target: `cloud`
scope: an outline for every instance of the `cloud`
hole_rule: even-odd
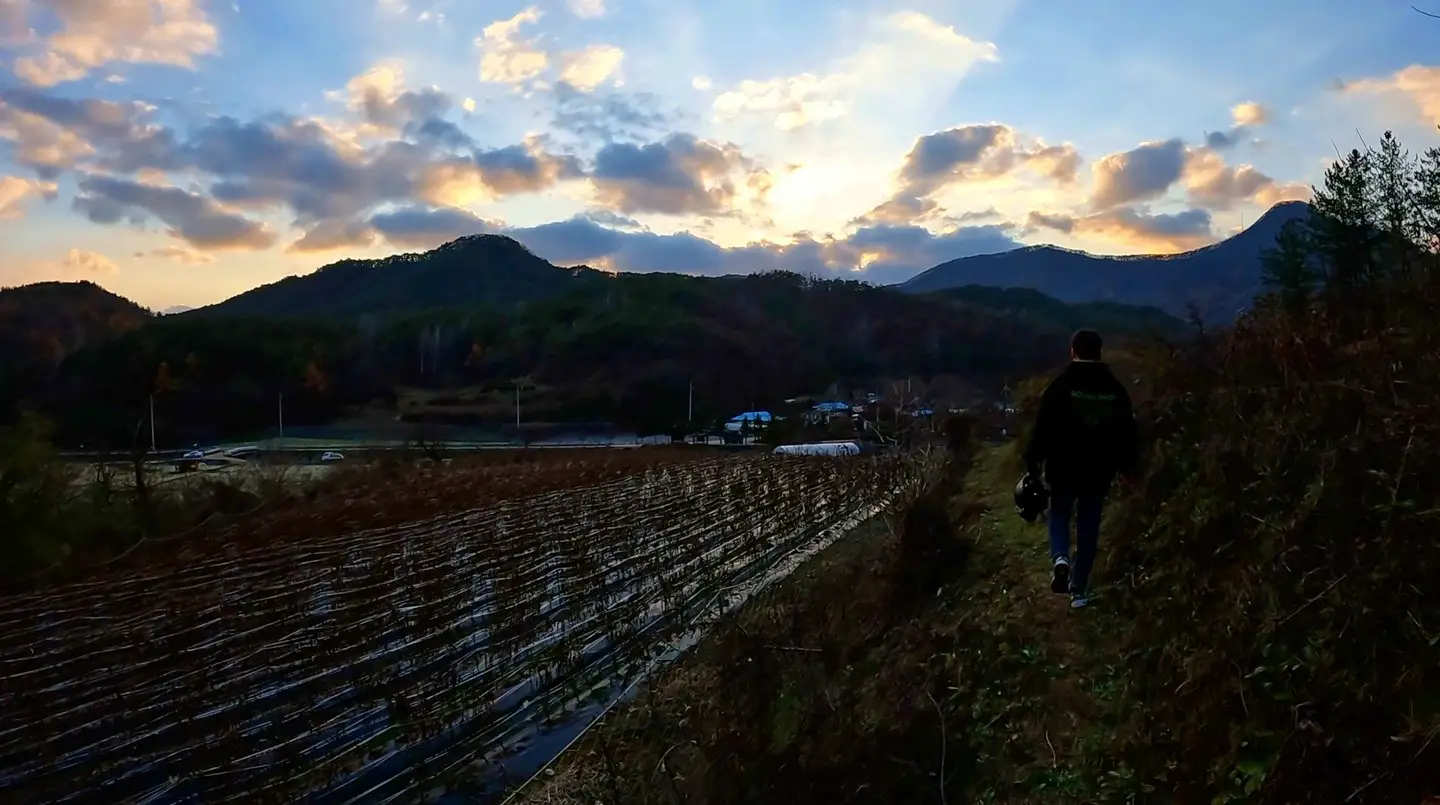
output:
[[[58,191],[57,185],[52,182],[39,181],[11,176],[0,176],[0,220],[13,220],[24,216],[26,202],[33,197],[41,197],[48,201],[54,199]]]
[[[581,91],[588,92],[595,90],[619,69],[625,53],[620,48],[605,44],[587,46],[580,51],[566,55],[562,60],[561,80]]]
[[[1399,96],[1412,102],[1424,121],[1433,125],[1440,125],[1440,66],[1411,65],[1387,77],[1364,79],[1340,83],[1340,91],[1350,93],[1362,93]]]
[[[436,206],[465,206],[513,195],[536,192],[551,186],[565,178],[579,178],[584,172],[579,160],[572,156],[555,155],[545,152],[538,138],[525,143],[486,151],[475,151],[468,156],[455,157],[426,164],[417,174],[410,195]]]
[[[35,85],[49,86],[82,78],[92,70],[113,63],[149,63],[194,68],[194,58],[214,52],[218,45],[218,34],[199,0],[113,0],[109,2],[90,2],[86,0],[31,0],[29,5],[48,13],[58,20],[59,29],[42,41],[39,55],[21,57],[14,62],[14,75]],[[5,15],[13,26],[16,13],[12,3]]]
[[[1215,238],[1211,228],[1212,220],[1209,210],[1193,209],[1171,214],[1154,214],[1131,207],[1123,207],[1081,216],[1060,213],[1052,214],[1033,212],[1028,216],[1025,229],[1030,232],[1047,229],[1073,235],[1092,235],[1122,246],[1150,252],[1169,253],[1192,250],[1214,242]]]
[[[114,102],[91,99],[76,100],[54,97],[27,90],[12,89],[0,91],[0,138],[15,145],[14,159],[20,164],[33,169],[43,177],[52,178],[65,169],[72,168],[96,153],[97,145],[126,155],[154,146],[158,129],[147,122],[156,108],[139,102]]]
[[[891,96],[905,88],[926,88],[926,80],[938,76],[950,81],[964,76],[975,63],[998,61],[995,45],[973,40],[919,12],[902,11],[875,20],[868,38],[853,55],[841,60],[826,72],[745,80],[714,98],[713,110],[718,120],[729,120],[750,114],[769,118],[777,129],[790,130],[847,116],[854,108],[869,107],[860,101],[870,95]]]
[[[572,13],[577,16],[583,18],[594,18],[602,16],[606,13],[605,0],[569,0],[568,6]]]
[[[819,76],[806,73],[798,75],[758,81],[745,79],[734,89],[720,94],[712,104],[718,120],[727,120],[752,112],[773,114],[775,127],[782,130],[791,130],[814,123],[845,117],[849,110],[849,99],[845,97],[845,91],[852,81],[851,77],[840,74]]]
[[[182,245],[172,244],[155,249],[135,253],[134,257],[141,259],[146,258],[160,258],[188,265],[203,265],[216,263],[218,258],[214,255],[198,251]]]
[[[272,246],[277,238],[262,225],[223,208],[207,197],[174,187],[156,187],[113,177],[89,176],[79,182],[73,206],[95,223],[114,224],[125,218],[142,221],[152,216],[168,226],[170,235],[201,249],[263,249]]]
[[[992,123],[960,126],[920,137],[908,153],[898,173],[899,188],[893,196],[866,214],[860,221],[896,223],[918,221],[940,209],[935,196],[947,187],[974,181],[996,179],[1021,168],[1026,168],[1062,184],[1074,183],[1080,160],[1079,152],[1070,144],[1048,146],[1038,142],[1023,144],[1016,130],[1002,124]]]
[[[691,84],[693,88],[699,91],[709,91],[713,85],[712,81],[709,77],[703,76],[696,76],[691,79]]]
[[[481,218],[464,210],[453,208],[429,208],[413,205],[374,215],[366,223],[394,246],[409,248],[431,248],[463,236],[479,234],[495,234],[501,229],[499,224]]]
[[[568,220],[534,227],[503,230],[540,256],[560,265],[586,264],[613,270],[647,272],[674,272],[707,275],[738,274],[777,270],[829,277],[840,277],[884,284],[900,282],[939,263],[965,256],[1006,251],[1020,246],[999,226],[958,228],[938,234],[919,227],[883,225],[863,228],[844,238],[816,237],[801,232],[788,243],[760,241],[729,249],[687,232],[668,234],[617,231],[580,215]]]
[[[0,45],[22,43],[30,39],[30,31],[27,21],[29,0],[0,0]]]
[[[1265,125],[1269,122],[1271,114],[1267,108],[1258,103],[1252,101],[1248,101],[1237,105],[1232,110],[1232,118],[1235,126],[1260,126]]]
[[[1253,203],[1269,206],[1283,200],[1304,200],[1309,198],[1309,186],[1295,183],[1281,184],[1251,165],[1229,166],[1216,148],[1210,146],[1192,147],[1178,137],[1160,142],[1147,142],[1129,151],[1107,155],[1096,162],[1093,168],[1094,182],[1090,201],[1092,209],[1100,212],[1164,197],[1176,183],[1184,187],[1191,204],[1213,210],[1227,210],[1240,203]],[[1241,111],[1236,111],[1236,119],[1241,119]]]
[[[740,199],[750,190],[755,200],[763,204],[768,175],[743,154],[735,144],[703,140],[689,134],[677,133],[663,141],[645,144],[609,143],[596,154],[591,178],[601,203],[608,208],[629,214],[639,213],[725,215],[737,212]]]
[[[1147,142],[1127,152],[1106,155],[1092,166],[1094,184],[1090,203],[1097,210],[1105,210],[1132,203],[1157,198],[1165,194],[1183,175],[1188,157],[1188,147],[1181,138],[1173,138],[1165,141]]]
[[[619,140],[643,141],[664,133],[675,118],[660,111],[658,98],[649,93],[586,92],[561,81],[555,85],[550,95],[554,110],[551,125],[551,129],[575,135],[585,141],[613,142]]]
[[[1212,149],[1221,150],[1232,148],[1254,129],[1268,124],[1271,117],[1271,111],[1257,102],[1248,101],[1237,105],[1231,109],[1233,127],[1227,132],[1208,132],[1205,137],[1206,145]]]
[[[110,259],[98,253],[75,248],[71,248],[63,260],[63,266],[68,269],[89,274],[101,274],[112,275],[119,272],[119,267]]]
[[[953,217],[956,222],[968,222],[982,220],[1002,218],[1002,215],[997,208],[992,206],[984,210],[978,211],[967,211]]]
[[[262,209],[283,205],[293,209],[298,224],[305,227],[326,219],[349,219],[377,205],[423,199],[436,204],[476,203],[546,188],[563,178],[576,178],[583,172],[577,158],[546,153],[537,141],[485,151],[471,144],[457,153],[446,149],[457,144],[453,138],[425,139],[426,126],[417,135],[417,142],[390,140],[374,146],[358,147],[341,140],[316,121],[274,116],[268,121],[247,123],[220,117],[200,129],[171,155],[173,162],[216,178],[210,190],[218,200],[237,207]],[[467,141],[463,133],[451,132]]]
[[[1287,200],[1309,200],[1310,187],[1302,183],[1280,184],[1251,165],[1229,166],[1214,150],[1194,149],[1189,152],[1184,171],[1184,182],[1191,202],[1215,210],[1228,210],[1237,203],[1252,202],[1268,206]]]
[[[305,253],[371,246],[375,239],[375,231],[366,223],[333,219],[318,222],[303,233],[301,237],[293,241],[287,246],[286,251],[294,253]]]
[[[356,77],[332,97],[345,103],[353,123],[271,113],[251,122],[224,116],[210,117],[185,134],[152,122],[155,108],[148,105],[62,99],[27,90],[0,91],[0,138],[14,141],[16,159],[49,180],[66,168],[81,172],[83,191],[75,207],[96,222],[115,223],[123,219],[139,225],[152,216],[166,222],[175,236],[200,247],[260,248],[276,237],[241,211],[289,210],[300,235],[289,247],[299,251],[367,245],[367,230],[349,225],[383,206],[422,203],[435,207],[467,206],[546,189],[561,181],[584,178],[587,170],[577,156],[549,151],[544,136],[497,148],[483,148],[443,115],[452,109],[451,99],[441,91],[407,89],[399,64],[383,61]],[[192,180],[187,190],[171,187],[167,176],[179,173]]]
[[[413,125],[423,126],[425,122],[441,117],[450,109],[452,102],[450,97],[435,87],[418,90],[406,89],[404,68],[399,62],[387,60],[376,64],[348,82],[344,91],[327,93],[332,99],[345,100],[348,109],[362,120],[361,136],[394,135]]]
[[[1310,185],[1303,182],[1289,182],[1285,183],[1275,183],[1260,188],[1251,199],[1256,203],[1268,207],[1287,201],[1311,201],[1313,196],[1313,189]]]
[[[534,45],[534,40],[520,39],[519,30],[522,25],[537,23],[541,15],[538,9],[532,6],[507,19],[492,23],[483,29],[482,36],[475,39],[475,45],[481,54],[479,74],[481,81],[518,85],[523,84],[539,76],[548,66],[548,56]]]

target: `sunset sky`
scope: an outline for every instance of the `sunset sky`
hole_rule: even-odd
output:
[[[1212,0],[1206,3],[1046,0],[840,1],[546,0],[532,4],[438,0],[0,0],[0,287],[48,279],[89,279],[152,308],[201,305],[340,259],[421,250],[475,231],[510,234],[553,263],[718,274],[781,268],[890,283],[951,258],[1045,242],[1102,253],[1184,250],[1223,238],[1279,200],[1306,198],[1333,156],[1392,129],[1415,151],[1440,143],[1440,22],[1391,0]]]

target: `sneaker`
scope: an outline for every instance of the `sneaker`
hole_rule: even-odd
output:
[[[1059,594],[1064,594],[1069,591],[1070,579],[1070,565],[1067,557],[1056,557],[1054,561],[1051,586],[1052,592]]]
[[[1086,595],[1071,593],[1070,607],[1073,609],[1079,609],[1088,606],[1089,601]]]

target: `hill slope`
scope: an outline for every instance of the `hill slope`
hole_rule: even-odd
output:
[[[273,425],[276,394],[284,393],[287,424],[323,424],[347,408],[395,396],[397,388],[430,390],[423,421],[479,426],[514,422],[514,387],[525,386],[527,422],[606,422],[659,429],[687,419],[692,382],[697,422],[823,390],[834,384],[876,388],[888,378],[950,376],[973,388],[998,390],[1006,381],[1062,360],[1069,330],[1088,315],[1037,294],[1001,301],[903,294],[854,282],[812,280],[784,273],[717,279],[668,274],[623,274],[613,277],[597,274],[561,294],[517,307],[466,305],[347,322],[343,317],[226,317],[222,323],[199,312],[164,317],[128,338],[73,356],[53,397],[68,439],[90,443],[118,433],[144,403],[163,363],[169,388],[159,400],[161,441],[168,426],[189,440]],[[1150,331],[1156,314],[1139,312],[1130,324],[1118,308],[1106,325],[1109,336]],[[1159,330],[1184,330],[1172,318]]]
[[[86,347],[106,342],[126,332],[139,328],[154,317],[146,309],[91,282],[45,282],[0,290],[0,421],[7,420],[24,394],[43,385],[68,356]]]
[[[1156,307],[1107,302],[1066,303],[1033,289],[973,285],[932,292],[931,296],[1017,318],[1052,330],[1070,332],[1085,327],[1096,329],[1104,335],[1156,335],[1174,340],[1183,340],[1192,333],[1190,326],[1178,318]]]
[[[903,292],[922,293],[969,285],[1031,288],[1066,302],[1113,301],[1157,307],[1177,316],[1185,316],[1192,301],[1207,320],[1230,322],[1261,290],[1260,252],[1274,245],[1277,234],[1287,222],[1308,217],[1310,206],[1303,202],[1285,202],[1274,206],[1251,226],[1235,236],[1203,249],[1173,255],[1101,256],[1049,246],[1033,246],[1002,253],[963,258],[938,265],[897,286]]]
[[[421,310],[484,303],[503,305],[554,297],[589,279],[603,279],[603,274],[588,268],[562,269],[549,264],[509,237],[493,235],[465,236],[423,253],[406,253],[381,259],[363,260],[350,259],[327,265],[310,274],[294,276],[259,287],[219,303],[180,314],[191,317],[238,316],[339,316]]]

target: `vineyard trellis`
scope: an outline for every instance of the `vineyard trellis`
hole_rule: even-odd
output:
[[[366,802],[413,798],[436,780],[483,761],[530,728],[633,672],[723,603],[727,592],[760,578],[829,530],[873,512],[917,482],[914,463],[895,456],[841,459],[761,456],[721,458],[662,466],[601,483],[494,501],[482,508],[404,525],[196,552],[184,567],[149,565],[70,585],[0,599],[0,788],[23,801]]]

